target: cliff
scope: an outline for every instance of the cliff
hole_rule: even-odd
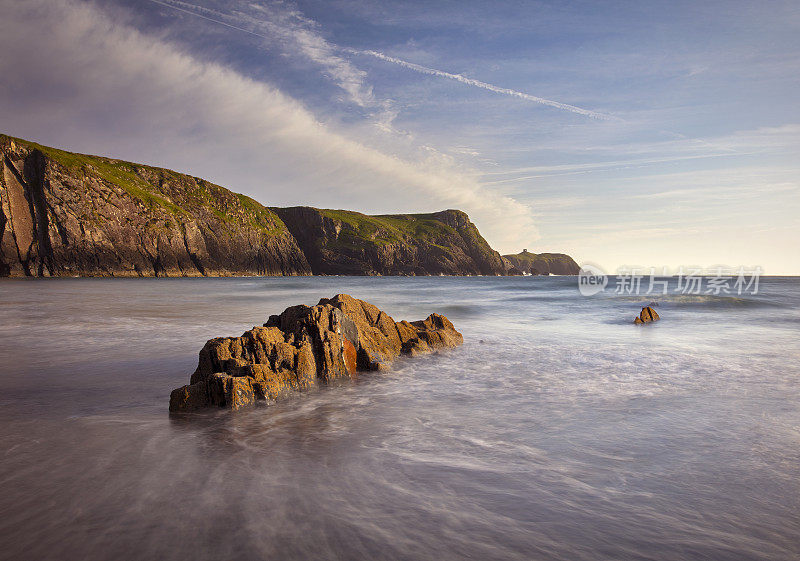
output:
[[[298,207],[283,209],[265,207],[254,200],[204,180],[165,169],[102,157],[71,153],[0,134],[0,276],[199,276],[344,274],[357,275],[506,274],[501,256],[489,246],[463,211],[450,210],[429,214],[367,216],[356,212]]]
[[[275,213],[253,200],[198,178],[170,171],[107,158],[75,154],[0,135],[0,276],[160,276],[241,275],[306,275],[312,272],[304,255],[282,221]]]
[[[559,275],[578,275],[581,267],[568,255],[560,253],[544,253],[536,254],[527,252],[527,249],[520,253],[511,255],[503,255],[503,259],[515,269],[522,273],[527,273],[537,275],[546,275],[550,274]]]
[[[296,238],[315,274],[368,275],[423,275],[428,274],[467,275],[504,275],[505,268],[499,254],[491,248],[465,213],[457,210],[448,210],[429,214],[383,215],[370,216],[351,211],[318,209],[309,207],[273,208]]]

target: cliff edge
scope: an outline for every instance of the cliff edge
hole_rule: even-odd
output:
[[[276,214],[254,200],[201,179],[167,170],[101,157],[75,154],[0,135],[0,276],[155,276],[306,275],[312,272],[296,241]]]
[[[369,275],[505,275],[505,268],[499,254],[491,248],[465,213],[457,210],[448,210],[427,214],[378,215],[372,216],[352,211],[319,209],[310,207],[272,208],[284,221],[305,254],[314,274]]]
[[[323,275],[507,275],[514,264],[514,272],[535,270],[541,274],[577,274],[577,264],[562,254],[540,254],[534,267],[493,250],[464,212],[452,209],[428,214],[367,215],[353,211],[297,207],[283,208],[267,207],[253,199],[196,177],[165,169],[104,157],[73,153],[0,134],[0,277],[17,276],[184,276]]]

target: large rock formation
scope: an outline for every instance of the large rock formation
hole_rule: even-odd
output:
[[[433,313],[425,321],[397,322],[372,304],[341,294],[311,307],[302,305],[287,308],[282,314],[271,316],[263,327],[255,327],[239,337],[214,338],[208,341],[201,351],[198,366],[187,385],[173,391],[170,397],[170,411],[186,411],[208,406],[217,406],[236,409],[252,404],[257,400],[277,400],[333,380],[354,377],[358,370],[377,370],[387,368],[402,352],[411,356],[460,345],[464,339],[446,317]]]
[[[131,276],[270,275],[311,274],[304,255],[283,223],[273,212],[251,199],[200,179],[166,170],[104,158],[68,153],[0,135],[0,276]]]
[[[273,208],[296,238],[315,274],[370,275],[504,275],[505,269],[501,257],[483,238],[465,213],[457,210],[447,210],[431,214],[385,215],[370,216],[351,211],[318,209],[309,207]]]
[[[504,275],[506,269],[498,253],[491,249],[464,212],[450,210],[429,214],[369,216],[354,212],[307,208],[269,209],[250,198],[193,176],[108,158],[71,153],[0,135],[0,276],[186,276],[335,274],[382,275],[393,274],[416,275]]]
[[[537,254],[528,252],[526,248],[521,253],[502,256],[507,265],[507,270],[513,267],[526,274],[539,275],[578,275],[580,271],[580,266],[568,255],[560,253],[541,253]]]

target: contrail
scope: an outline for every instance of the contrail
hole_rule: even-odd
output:
[[[148,0],[151,2],[166,7],[216,23],[251,35],[266,39],[272,38],[264,34],[259,33],[237,26],[231,24],[221,20],[212,18],[190,10],[168,3],[170,1]],[[181,2],[179,3],[185,6],[190,6],[197,10],[205,10],[212,13],[212,11],[196,5]]]
[[[616,117],[533,95],[523,92],[497,86],[461,75],[427,67],[383,54],[373,50],[363,50],[341,47],[340,51],[358,55],[366,55],[410,69],[424,74],[446,78],[494,92],[519,98],[536,103],[601,120],[620,120]],[[248,34],[267,39],[272,37],[216,19],[198,13],[175,5],[179,4],[200,10],[205,8],[184,2],[173,3],[169,0],[149,0],[150,2],[195,16]]]
[[[431,68],[386,55],[376,51],[344,48],[345,51],[354,54],[364,54],[425,74],[446,78],[501,94],[508,95],[571,112],[602,120],[616,120],[617,118],[609,115],[585,109],[575,106],[539,97],[523,92],[497,86],[461,75]]]

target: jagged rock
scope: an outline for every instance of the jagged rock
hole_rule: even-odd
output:
[[[277,400],[337,379],[354,377],[358,370],[378,370],[387,368],[401,353],[414,356],[460,345],[464,339],[447,318],[433,313],[426,320],[411,322],[395,322],[390,316],[373,305],[345,294],[340,294],[328,299],[323,299],[315,306],[291,306],[279,315],[274,315],[261,327],[255,327],[239,337],[214,338],[208,341],[200,352],[198,365],[190,380],[190,384],[174,390],[170,397],[170,411],[185,411],[214,405],[235,410],[252,404],[257,400]]]
[[[402,344],[395,321],[387,314],[373,305],[344,294],[340,294],[330,299],[319,300],[321,305],[330,305],[339,310],[352,321],[357,331],[359,344],[358,351],[358,367],[363,370],[377,370],[387,367],[401,352]]]
[[[463,338],[460,333],[456,331],[452,323],[444,316],[437,314],[431,314],[425,321],[408,322],[404,321],[397,324],[402,342],[402,351],[413,356],[431,351],[438,348],[451,348],[462,344]]]
[[[647,323],[659,320],[661,318],[652,307],[648,306],[642,309],[639,316],[635,318],[634,323],[639,324]]]

